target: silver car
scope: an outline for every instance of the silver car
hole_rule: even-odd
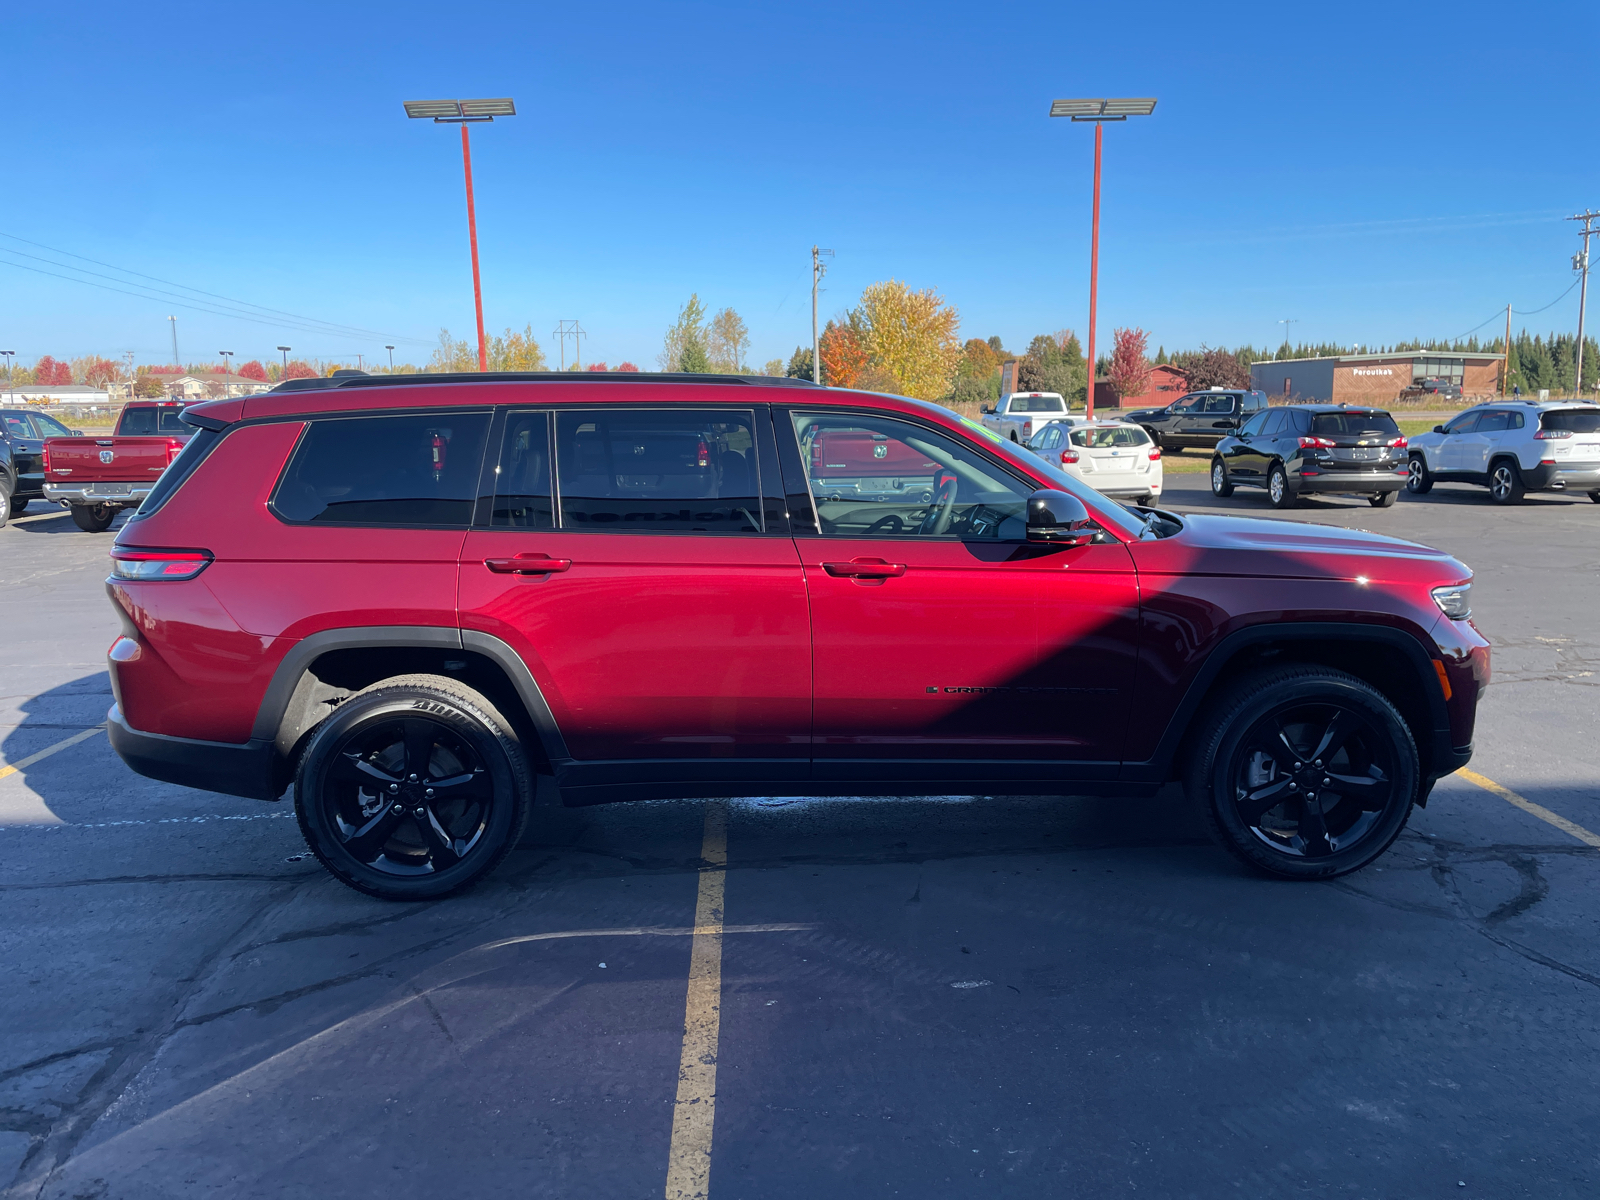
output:
[[[1160,495],[1164,484],[1160,448],[1154,444],[1146,430],[1136,424],[1115,420],[1095,420],[1068,426],[1058,424],[1048,426],[1034,434],[1026,444],[1027,448],[1063,471],[1109,497],[1134,500],[1141,505],[1151,505]]]
[[[1458,482],[1488,487],[1491,501],[1501,504],[1518,503],[1527,491],[1583,491],[1600,503],[1600,407],[1584,402],[1512,402],[1489,403],[1464,411],[1429,433],[1408,438],[1408,491],[1426,495],[1435,483]]]

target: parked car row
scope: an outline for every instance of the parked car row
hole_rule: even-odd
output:
[[[4,526],[12,515],[25,511],[31,501],[44,499],[44,447],[46,439],[78,435],[53,417],[23,408],[0,408],[0,526]]]

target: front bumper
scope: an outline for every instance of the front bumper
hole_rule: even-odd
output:
[[[1309,473],[1301,470],[1297,490],[1303,493],[1381,493],[1400,490],[1406,485],[1406,468],[1403,463],[1398,470],[1392,467],[1369,471],[1338,470]]]
[[[84,505],[113,504],[133,506],[142,502],[153,491],[154,483],[125,483],[87,482],[80,484],[65,484],[46,482],[43,486],[43,493],[46,499],[66,505]]]
[[[132,728],[116,704],[108,712],[108,738],[113,749],[135,773],[166,782],[253,799],[277,800],[288,783],[281,775],[272,740],[252,740],[242,744],[222,743],[143,732]]]

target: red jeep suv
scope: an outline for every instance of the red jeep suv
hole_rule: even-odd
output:
[[[550,776],[567,806],[640,798],[765,795],[1060,794],[1141,797],[1181,779],[1220,843],[1249,864],[1286,877],[1324,878],[1365,866],[1391,843],[1436,779],[1469,761],[1476,702],[1489,677],[1488,645],[1468,620],[1469,570],[1446,554],[1391,538],[1307,524],[1129,510],[935,404],[759,377],[542,374],[332,378],[188,408],[196,434],[116,540],[109,589],[124,626],[111,648],[111,743],[136,772],[176,783],[271,801],[292,787],[306,842],[332,874],[361,891],[394,899],[442,896],[484,875],[509,851],[527,824],[537,776]]]

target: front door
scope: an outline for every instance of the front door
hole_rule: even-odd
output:
[[[460,574],[461,626],[501,638],[526,661],[578,766],[563,771],[563,783],[627,783],[626,772],[580,769],[658,759],[648,774],[683,779],[800,779],[806,776],[810,728],[810,637],[804,579],[780,511],[763,512],[758,438],[772,436],[765,408],[664,407],[513,411],[503,418],[493,500],[465,541]]]
[[[1471,465],[1480,458],[1480,449],[1487,443],[1475,434],[1480,418],[1485,414],[1481,411],[1472,411],[1454,418],[1445,428],[1438,452],[1441,471],[1453,473],[1468,472],[1478,469]]]
[[[859,412],[794,411],[791,443],[782,448],[796,480],[789,490],[791,512],[814,501],[815,525],[795,527],[812,605],[815,779],[1071,778],[1114,772],[1127,720],[1136,649],[1137,585],[1127,550],[1117,543],[1072,549],[1026,542],[1024,535],[1026,498],[1036,487],[958,439],[921,423]]]
[[[1243,481],[1259,481],[1264,475],[1272,444],[1271,437],[1273,428],[1282,422],[1284,415],[1281,411],[1263,411],[1252,417],[1240,431],[1226,458],[1229,474]]]
[[[1180,420],[1179,433],[1182,445],[1204,448],[1209,448],[1237,427],[1238,397],[1224,393],[1199,395],[1192,411]]]

